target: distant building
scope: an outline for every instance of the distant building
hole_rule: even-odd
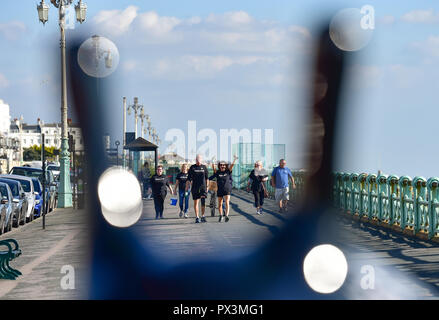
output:
[[[4,102],[4,101],[0,99],[0,134],[4,134],[5,135],[7,134],[9,130],[10,120],[10,109],[9,105]]]
[[[37,123],[31,125],[17,119],[15,119],[10,123],[9,134],[10,136],[18,139],[21,143],[22,148],[28,148],[34,145],[42,145],[41,134],[44,133],[45,137],[45,147],[54,147],[58,149],[61,147],[61,124],[55,123],[50,123],[46,124],[38,118]],[[84,150],[84,144],[80,126],[78,124],[74,124],[70,121],[68,121],[68,131],[69,135],[72,135],[75,142],[75,150],[80,151]]]
[[[160,155],[159,162],[168,164],[169,165],[180,165],[186,162],[185,158],[184,158],[180,156],[175,153],[170,153],[166,154]]]

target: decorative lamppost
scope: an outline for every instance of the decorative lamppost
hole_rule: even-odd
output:
[[[131,115],[131,110],[135,111],[134,112],[135,124],[135,138],[137,138],[137,128],[138,114],[139,110],[142,110],[143,112],[143,105],[139,105],[138,102],[138,97],[134,97],[134,104],[128,106],[128,115]]]
[[[67,7],[72,4],[73,0],[51,0],[51,3],[59,10],[59,23],[61,35],[60,41],[61,55],[61,121],[62,127],[60,161],[60,181],[58,195],[58,207],[64,208],[67,207],[72,207],[72,190],[70,180],[70,155],[68,151],[68,133],[67,110],[67,89],[66,78],[65,31],[65,12]],[[80,0],[75,7],[76,14],[76,18],[79,23],[83,23],[86,18],[87,5]],[[44,25],[48,20],[49,5],[48,5],[42,0],[41,1],[37,8],[39,19]]]

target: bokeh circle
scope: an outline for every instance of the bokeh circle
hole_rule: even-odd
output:
[[[119,52],[115,44],[110,40],[102,36],[94,35],[82,43],[78,51],[77,57],[78,63],[84,73],[92,77],[101,78],[107,77],[115,71],[119,63]]]

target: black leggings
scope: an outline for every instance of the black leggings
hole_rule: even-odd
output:
[[[164,206],[164,200],[166,196],[167,195],[154,195],[154,203],[156,215],[156,218],[161,217],[163,216]]]
[[[255,199],[255,207],[262,207],[264,202],[264,191],[263,189],[259,190],[261,191],[253,190],[253,194]]]

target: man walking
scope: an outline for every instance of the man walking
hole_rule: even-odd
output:
[[[279,166],[274,168],[272,174],[271,180],[271,184],[275,189],[275,199],[277,203],[278,201],[279,207],[279,212],[281,213],[287,211],[287,205],[289,198],[289,180],[291,180],[292,188],[295,189],[296,187],[295,182],[290,169],[286,167],[286,160],[282,158],[279,162]]]
[[[196,157],[196,163],[189,168],[188,175],[188,179],[186,183],[186,192],[191,188],[192,195],[194,202],[194,209],[196,217],[195,223],[200,223],[199,213],[199,209],[198,205],[201,198],[201,211],[202,215],[201,218],[201,222],[206,222],[205,213],[205,198],[207,197],[208,179],[208,170],[206,166],[202,164],[202,157],[199,153]]]

